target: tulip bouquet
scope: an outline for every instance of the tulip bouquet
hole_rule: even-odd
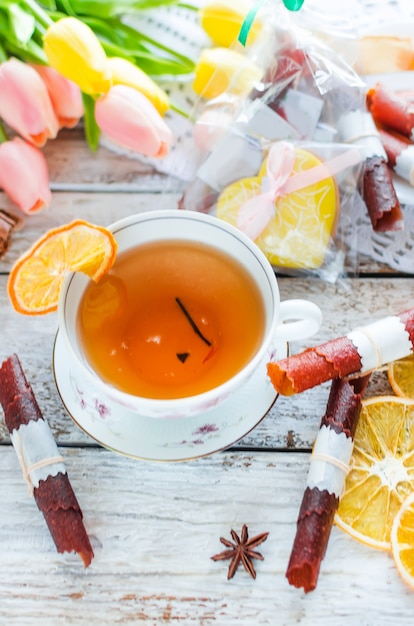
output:
[[[54,139],[62,127],[73,127],[83,118],[86,140],[92,151],[97,148],[101,131],[121,146],[145,155],[161,159],[167,155],[173,143],[173,134],[165,120],[165,113],[174,106],[166,92],[159,86],[162,78],[186,76],[194,70],[195,61],[149,37],[125,20],[125,15],[173,4],[178,4],[177,0],[119,0],[115,1],[75,0],[0,0],[0,186],[23,212],[29,214],[49,205],[51,201],[47,165],[41,149],[48,139]],[[24,187],[19,182],[23,170],[32,174]],[[197,9],[186,3],[185,10],[192,11]],[[5,129],[11,129],[13,136],[10,140]]]

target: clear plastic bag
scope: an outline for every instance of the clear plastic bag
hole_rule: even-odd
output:
[[[312,14],[307,14],[296,24],[280,4],[274,1],[264,3],[263,31],[257,42],[245,50],[246,62],[253,63],[261,69],[261,78],[253,82],[249,91],[242,94],[235,86],[238,79],[236,74],[225,91],[211,99],[199,98],[194,111],[195,122],[194,131],[195,149],[191,157],[197,164],[197,173],[180,200],[180,208],[211,213],[231,222],[248,233],[265,253],[274,267],[287,274],[315,274],[333,283],[344,272],[346,248],[351,242],[342,240],[342,221],[348,221],[360,185],[364,154],[357,145],[344,143],[339,123],[351,112],[364,112],[365,84],[343,57],[329,45],[330,38],[312,20]],[[352,54],[352,38],[348,30],[344,35]],[[240,43],[234,42],[234,48],[240,51]],[[275,182],[281,174],[284,180]],[[337,27],[334,41],[338,41]]]

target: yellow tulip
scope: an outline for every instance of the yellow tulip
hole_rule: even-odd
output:
[[[111,74],[113,85],[125,85],[133,88],[139,91],[147,97],[161,115],[163,115],[169,109],[170,105],[168,95],[142,70],[128,60],[118,57],[112,57],[108,59],[108,64]]]
[[[105,52],[94,32],[87,25],[73,17],[67,17],[59,20],[50,26],[45,34],[43,42],[43,49],[51,66],[66,78],[76,83],[83,92],[93,95],[107,92],[111,85],[111,79]]]
[[[244,20],[252,5],[252,3],[245,0],[207,0],[207,3],[200,9],[199,14],[200,23],[203,29],[212,40],[216,46],[225,47],[229,47],[237,38]],[[262,22],[256,17],[250,29],[246,44],[250,44],[254,42],[262,29]]]
[[[239,95],[245,95],[250,92],[255,82],[261,79],[263,72],[258,66],[241,54],[228,48],[219,48],[207,49],[203,50],[195,69],[195,76],[193,84],[193,88],[196,93],[207,99],[212,99],[227,91],[232,94]]]

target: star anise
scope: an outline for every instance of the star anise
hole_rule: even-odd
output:
[[[227,578],[230,579],[234,576],[241,562],[246,570],[255,580],[256,573],[251,559],[265,560],[262,555],[254,550],[255,548],[267,539],[269,533],[267,532],[257,535],[249,540],[248,535],[248,530],[247,525],[243,524],[240,538],[232,528],[231,533],[234,543],[220,536],[220,542],[225,545],[228,549],[211,557],[213,561],[232,559],[229,566]]]

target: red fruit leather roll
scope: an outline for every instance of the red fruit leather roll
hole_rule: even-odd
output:
[[[42,414],[31,387],[26,378],[18,356],[14,354],[5,360],[0,368],[0,402],[4,411],[5,421],[25,477],[39,509],[42,512],[58,552],[78,552],[86,568],[91,562],[94,554],[83,523],[83,515],[69,480],[64,464],[50,430]]]
[[[288,357],[277,362],[270,362],[267,366],[267,372],[276,390],[283,395],[293,395],[332,379],[344,377],[361,369],[361,358],[351,340],[346,337],[342,337],[327,342],[318,346],[310,348],[301,353]]]
[[[362,396],[369,381],[369,375],[361,378],[348,381],[337,379],[332,382],[326,412],[322,419],[319,432],[311,458],[311,466],[298,517],[296,533],[286,574],[289,583],[298,588],[302,587],[306,593],[316,588],[321,563],[325,555],[335,515],[344,486],[353,446],[353,440],[361,409]]]
[[[376,122],[403,135],[412,141],[414,138],[414,110],[411,102],[385,87],[385,86],[378,82],[374,87],[368,90],[366,98],[366,104]]]
[[[368,373],[390,362],[410,355],[414,350],[414,307],[400,314],[386,317],[378,321],[355,329],[346,335],[332,340],[281,360],[267,363],[267,373],[277,392],[283,395],[292,395],[333,379],[349,377]]]
[[[364,163],[363,172],[363,196],[374,231],[379,232],[395,231],[403,229],[404,221],[400,204],[393,183],[390,170],[386,161],[382,157],[376,156],[366,158]]]
[[[338,506],[339,500],[334,494],[330,494],[327,490],[320,491],[316,488],[312,489],[306,487],[302,501],[297,522],[297,530],[286,573],[286,577],[291,585],[298,588],[303,587],[306,594],[316,588],[321,562],[324,557],[334,518]]]
[[[414,145],[406,137],[392,133],[380,128],[378,131],[387,156],[389,166],[397,175],[406,180],[412,185],[414,185]]]
[[[403,228],[403,217],[400,205],[387,162],[387,155],[381,141],[380,136],[372,115],[370,111],[358,108],[356,103],[352,104],[342,97],[339,93],[334,94],[333,102],[340,103],[340,108],[348,107],[339,118],[337,124],[338,131],[342,141],[346,143],[358,145],[360,151],[363,158],[363,164],[361,172],[361,191],[374,231],[383,232],[389,230],[399,230]]]

